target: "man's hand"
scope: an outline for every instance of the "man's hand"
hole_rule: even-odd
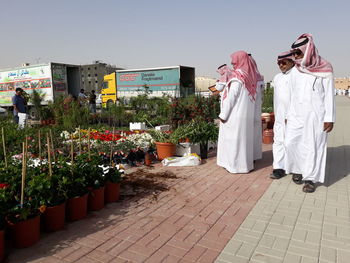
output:
[[[224,120],[220,118],[219,118],[222,123],[226,123],[226,120]]]
[[[331,131],[332,131],[334,124],[333,122],[324,122],[324,131],[328,133]]]

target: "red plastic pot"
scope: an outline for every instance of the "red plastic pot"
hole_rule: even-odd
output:
[[[66,219],[69,221],[74,221],[82,219],[86,217],[87,215],[87,204],[88,194],[86,194],[84,195],[79,197],[75,197],[70,199],[69,198],[66,204]]]
[[[0,230],[0,262],[3,262],[5,253],[5,239],[4,235],[5,237],[4,232],[5,232],[4,230]]]
[[[174,156],[176,151],[176,145],[172,143],[167,143],[155,142],[157,151],[158,159],[161,160],[162,160],[168,157]]]
[[[8,221],[9,230],[10,236],[12,240],[15,247],[18,248],[24,248],[29,247],[33,245],[39,241],[40,237],[40,215],[37,215],[36,217],[28,219],[27,220],[14,223]]]
[[[105,187],[105,194],[104,199],[105,197],[105,202],[108,203],[115,202],[119,200],[120,192],[120,184],[118,183],[106,182]]]
[[[88,209],[91,211],[96,211],[101,210],[104,206],[104,202],[105,188],[104,186],[97,189],[92,189],[88,197]]]
[[[66,204],[62,202],[62,204],[56,206],[48,207],[46,209],[42,216],[43,221],[44,229],[47,232],[52,232],[61,230],[64,228],[65,220],[65,208]]]

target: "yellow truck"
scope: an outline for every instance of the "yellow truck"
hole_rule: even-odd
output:
[[[181,66],[173,66],[169,67],[149,68],[140,69],[118,70],[115,72],[104,76],[104,83],[101,91],[102,105],[104,107],[116,103],[118,97],[130,98],[139,95],[145,91],[145,87],[149,88],[150,96],[160,97],[166,94],[175,97],[185,97],[195,93],[195,70],[193,67]]]
[[[110,74],[104,76],[104,80],[103,85],[101,92],[102,107],[106,107],[106,106],[115,104],[117,100],[116,83],[116,72],[114,72]]]

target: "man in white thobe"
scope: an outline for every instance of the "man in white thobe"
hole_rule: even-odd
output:
[[[277,74],[273,79],[274,95],[273,99],[274,105],[275,121],[273,131],[274,129],[273,156],[273,171],[269,178],[275,179],[279,179],[286,175],[285,170],[285,144],[284,146],[285,134],[286,120],[290,102],[290,89],[289,85],[290,81],[290,73],[294,65],[293,57],[292,53],[289,51],[280,54],[277,59],[277,63],[282,73]]]
[[[257,66],[256,62],[252,56],[253,55],[249,54],[251,60],[254,65],[257,76],[257,80],[256,97],[254,103],[254,148],[253,155],[254,161],[257,160],[262,159],[262,122],[261,118],[262,110],[261,111],[262,103],[262,91],[264,87],[264,78],[260,73]]]
[[[256,73],[247,53],[243,51],[239,51],[231,54],[233,68],[232,77],[226,84],[222,93],[221,106],[221,111],[219,117],[221,121],[220,126],[218,142],[217,163],[219,166],[224,167],[229,173],[247,173],[254,169],[253,160],[254,106],[254,101],[256,94],[256,84],[257,82]]]
[[[285,141],[286,145],[286,172],[293,172],[293,181],[297,183],[304,181],[303,191],[307,193],[314,192],[316,188],[315,183],[323,183],[325,176],[326,157],[327,149],[327,133],[332,130],[335,119],[334,85],[333,70],[331,64],[319,56],[311,35],[309,34],[303,34],[293,43],[292,47],[296,65],[290,73],[291,95],[290,107],[288,111],[286,137]]]

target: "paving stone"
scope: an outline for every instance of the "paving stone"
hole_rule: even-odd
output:
[[[237,252],[236,255],[244,258],[250,258],[255,248],[255,245],[246,243],[243,243],[242,245]]]
[[[221,253],[217,260],[214,262],[219,263],[248,263],[249,261],[249,259],[247,258],[239,257],[234,255],[223,253]]]
[[[349,250],[345,251],[347,250],[338,249],[337,252],[337,263],[346,263],[350,261],[350,252]]]
[[[330,262],[337,262],[337,249],[332,248],[324,246],[321,246],[320,253],[320,259]]]
[[[287,254],[286,254],[283,262],[286,263],[300,263],[302,258],[300,255],[298,255],[287,252]]]
[[[261,239],[259,243],[259,246],[270,248],[272,248],[274,243],[275,243],[276,237],[271,235],[265,234],[264,234]]]
[[[283,251],[287,251],[288,246],[290,242],[290,239],[286,238],[277,237],[273,246],[273,248],[279,250]]]

